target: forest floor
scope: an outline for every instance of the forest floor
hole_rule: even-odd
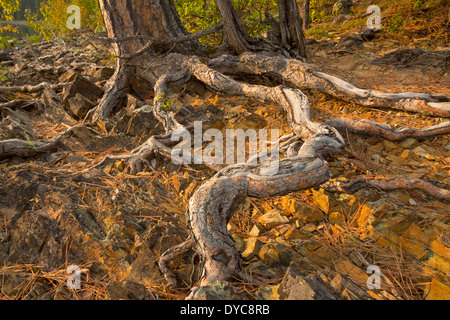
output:
[[[215,173],[205,166],[195,165],[190,169],[173,164],[170,159],[159,157],[156,170],[149,170],[133,175],[124,172],[125,162],[118,161],[107,166],[104,171],[86,169],[99,162],[107,155],[127,153],[161,129],[146,105],[153,102],[130,98],[127,107],[108,122],[99,121],[91,127],[78,129],[63,139],[59,148],[31,159],[9,158],[0,161],[0,299],[184,299],[197,279],[198,260],[191,251],[169,263],[180,281],[180,288],[168,288],[157,263],[161,253],[186,239],[185,207],[193,191]],[[296,290],[292,277],[299,277],[308,283],[319,281],[335,297],[346,299],[450,299],[450,202],[432,197],[421,191],[397,191],[362,190],[353,194],[331,193],[318,188],[271,199],[247,199],[231,220],[228,227],[243,258],[242,269],[263,283],[244,282],[238,279],[225,283],[216,283],[202,293],[206,297],[237,299],[283,299]],[[37,44],[34,53],[26,47],[9,52],[15,62],[13,66],[2,65],[5,85],[37,84],[43,81],[69,84],[61,91],[31,94],[17,93],[0,94],[0,103],[19,98],[28,101],[17,108],[1,108],[0,139],[45,140],[81,121],[80,113],[87,105],[72,97],[89,96],[92,101],[100,98],[106,81],[112,74],[114,64],[109,49],[94,41],[89,43],[79,38],[67,43],[68,53],[61,55],[62,48],[56,44]],[[365,88],[374,88],[390,92],[411,91],[448,94],[450,86],[450,50],[429,41],[418,41],[407,44],[380,35],[370,41],[363,41],[355,33],[345,36],[318,41],[308,38],[308,60],[320,69]],[[395,143],[376,137],[361,137],[347,132],[344,137],[356,161],[344,161],[339,157],[328,159],[334,179],[344,180],[363,175],[379,179],[397,177],[428,179],[445,188],[450,186],[450,136],[440,136],[420,141],[410,138]],[[285,115],[276,105],[262,105],[244,98],[219,96],[195,81],[169,96],[181,119],[188,110],[190,120],[203,120],[203,125],[220,129],[281,129],[280,134],[290,133]],[[308,92],[313,120],[319,122],[342,115],[355,119],[368,119],[393,126],[425,127],[441,123],[447,119],[384,109],[369,109],[334,99],[317,92]],[[80,290],[67,289],[69,265],[79,266],[82,272]],[[379,289],[368,286],[369,266],[377,266],[382,274]],[[311,298],[320,296],[316,286],[310,285]],[[385,56],[391,52],[414,48],[397,56]]]

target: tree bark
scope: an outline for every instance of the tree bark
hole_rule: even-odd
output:
[[[245,29],[239,17],[232,4],[231,0],[215,0],[221,16],[222,20],[227,43],[239,54],[252,49],[251,44],[255,42],[248,34]]]
[[[305,31],[309,29],[310,27],[310,0],[303,0],[302,5],[301,13],[301,17],[303,21],[303,30]]]
[[[136,35],[143,35],[158,39],[180,38],[188,34],[182,25],[173,0],[156,0],[152,1],[140,0],[99,0],[99,4],[103,17],[106,30],[109,38],[124,38]],[[115,73],[106,86],[104,97],[94,111],[89,115],[94,120],[109,116],[113,110],[123,105],[127,94],[130,90],[130,81],[134,71],[134,66],[147,65],[153,54],[158,51],[166,52],[170,50],[174,52],[187,53],[198,53],[201,49],[201,45],[195,40],[181,42],[174,44],[157,44],[148,47],[146,51],[129,61],[120,57],[130,57],[147,46],[148,42],[147,38],[135,38],[128,41],[120,41],[112,43],[116,59],[116,68]]]
[[[209,65],[220,71],[230,74],[248,73],[251,74],[274,74],[293,84],[301,89],[307,89],[316,90],[331,96],[351,103],[355,103],[369,108],[378,107],[397,109],[411,112],[415,112],[433,116],[450,117],[450,96],[446,95],[410,92],[390,93],[377,90],[359,88],[352,84],[342,79],[314,69],[313,65],[294,59],[288,59],[278,56],[267,56],[250,52],[246,52],[237,58],[231,59],[227,56],[219,57],[209,62]]]
[[[103,16],[108,37],[113,38],[119,38],[134,35],[146,35],[155,38],[174,38],[183,36],[188,33],[184,28],[176,11],[174,0],[155,0],[151,1],[141,0],[99,0],[100,8]],[[120,42],[113,44],[114,49],[117,56],[124,56],[135,52],[142,48],[146,43],[146,39],[137,39],[133,41]],[[171,48],[173,52],[192,53],[200,49],[200,44],[195,40],[176,44],[174,48],[169,44],[161,45],[149,51],[150,53],[159,49],[167,51]]]
[[[303,58],[306,58],[306,52],[305,41],[302,26],[302,19],[299,12],[298,7],[296,0],[278,0],[278,5],[280,25],[281,37],[281,42],[282,46],[289,50],[294,50],[296,54]]]

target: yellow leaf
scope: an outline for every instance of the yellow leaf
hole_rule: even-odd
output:
[[[173,184],[177,192],[179,192],[180,187],[181,185],[179,179],[177,175],[174,175],[173,178]]]
[[[323,189],[321,189],[318,191],[311,189],[314,202],[320,207],[320,209],[326,213],[328,213],[329,209],[329,200],[328,196],[323,193]]]
[[[99,119],[97,122],[97,124],[102,131],[106,133],[108,133],[108,132],[105,125],[102,120]]]
[[[216,105],[218,101],[219,97],[218,95],[214,95],[216,96],[212,99],[209,99],[209,102],[215,106],[216,106]]]

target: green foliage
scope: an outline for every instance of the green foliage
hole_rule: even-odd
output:
[[[0,82],[2,82],[2,83],[10,81],[9,77],[7,76],[8,72],[2,69],[0,69]]]
[[[0,36],[0,49],[4,50],[8,48],[9,47],[9,43],[7,42],[11,39],[10,38],[9,36]]]
[[[310,3],[310,18],[311,22],[316,23],[318,23],[331,20],[332,18],[332,7],[335,2],[337,2],[337,0],[311,0]]]
[[[189,32],[194,33],[218,24],[221,20],[217,6],[213,0],[175,0],[179,15],[184,25]],[[266,8],[273,14],[277,15],[277,0],[232,0],[233,5],[250,35],[259,35],[269,27],[266,25],[262,24]],[[200,42],[205,45],[217,45],[221,43],[223,35],[219,32],[200,39]]]
[[[1,0],[0,3],[0,21],[11,21],[14,19],[14,15],[19,9],[20,4],[20,0]],[[0,25],[0,33],[2,33],[6,31],[12,31],[17,32],[17,28],[14,28],[9,24],[4,25],[6,26]]]
[[[28,40],[32,43],[34,44],[37,43],[41,42],[41,37],[37,35],[32,35],[30,36],[29,36]]]
[[[404,26],[405,21],[400,15],[396,15],[392,17],[391,17],[389,22],[388,23],[388,31],[392,32],[394,33],[398,31],[398,29]]]
[[[213,0],[175,0],[180,18],[188,31],[192,33],[198,32],[214,25],[220,22],[219,12]],[[198,41],[205,45],[209,44],[213,45],[217,44],[221,41],[221,37],[218,33],[204,37]]]
[[[167,111],[171,111],[172,107],[174,104],[174,102],[170,99],[165,96],[165,93],[163,93],[159,95],[155,98],[158,100],[162,99],[163,104],[160,107],[160,109],[167,112]]]
[[[41,3],[40,10],[40,16],[30,10],[26,11],[25,16],[30,26],[38,33],[46,39],[52,38],[55,35],[52,33],[63,34],[73,31],[67,28],[67,20],[70,16],[67,12],[68,6],[73,5],[79,6],[81,11],[81,28],[88,28],[94,31],[99,27],[103,26],[103,20],[97,0],[46,0]]]
[[[12,38],[9,36],[0,36],[0,49],[4,50],[15,46],[19,44],[19,40],[16,38]],[[10,44],[10,40],[12,40],[11,42]]]
[[[277,2],[276,0],[234,0],[233,4],[237,12],[241,18],[247,30],[250,35],[259,35],[269,27],[261,22],[264,20],[264,13],[266,9],[273,15],[278,15]]]

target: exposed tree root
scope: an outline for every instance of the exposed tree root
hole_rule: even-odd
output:
[[[410,190],[417,189],[424,191],[434,197],[447,200],[450,200],[450,190],[438,187],[429,182],[419,179],[396,178],[387,180],[378,180],[368,179],[364,177],[359,177],[355,179],[347,182],[333,181],[329,181],[322,185],[322,187],[331,192],[341,192],[352,193],[365,188],[375,188],[386,191],[402,189]]]
[[[103,158],[103,160],[97,164],[85,170],[88,171],[95,169],[101,170],[103,168],[111,161],[126,160],[127,162],[126,172],[133,174],[143,171],[146,164],[149,169],[154,169],[155,165],[152,161],[158,153],[159,154],[170,158],[172,150],[164,144],[164,140],[170,143],[170,135],[163,136],[152,136],[143,144],[134,149],[129,154],[115,155],[109,155]]]
[[[299,90],[281,86],[274,88],[244,84],[234,80],[206,66],[197,57],[192,57],[185,63],[192,75],[217,91],[233,95],[237,94],[262,101],[269,101],[282,105],[288,113],[289,124],[297,136],[306,140],[293,156],[276,162],[276,165],[258,164],[241,164],[231,165],[223,169],[198,189],[190,199],[187,214],[187,225],[194,243],[194,247],[201,259],[201,272],[200,287],[219,279],[227,279],[233,275],[240,275],[240,256],[226,227],[235,209],[247,196],[256,197],[271,197],[311,188],[322,184],[331,177],[328,165],[323,159],[327,154],[340,151],[344,146],[344,140],[334,128],[316,123],[310,119],[308,98]],[[173,275],[169,272],[166,277],[174,284]],[[169,254],[163,254],[163,266],[166,259]],[[169,251],[171,257],[174,251]],[[178,248],[185,248],[183,244]]]
[[[450,96],[422,93],[407,92],[397,93],[388,93],[376,90],[365,89],[361,89],[346,81],[339,78],[320,71],[314,70],[313,66],[298,60],[288,59],[278,56],[268,56],[247,52],[238,57],[234,57],[227,55],[222,56],[210,61],[208,65],[224,73],[233,74],[243,73],[258,74],[275,74],[279,76],[302,89],[313,89],[346,101],[368,107],[386,107],[435,116],[446,117],[450,117]]]
[[[13,93],[14,92],[35,93],[42,91],[48,88],[54,90],[59,90],[65,86],[67,85],[67,83],[57,84],[51,84],[47,82],[43,82],[39,84],[32,86],[33,85],[15,86],[0,86],[0,93],[4,93],[9,92]]]
[[[367,120],[357,120],[346,118],[335,118],[324,122],[326,124],[341,130],[346,130],[361,134],[368,134],[381,136],[385,139],[393,141],[406,139],[407,138],[413,138],[417,139],[433,137],[439,135],[450,134],[450,121],[447,121],[440,124],[420,129],[415,129],[406,127],[394,128],[387,125],[374,122]]]
[[[30,158],[42,153],[47,152],[57,147],[58,144],[63,137],[71,133],[75,129],[85,125],[83,124],[78,124],[57,135],[51,139],[45,142],[33,141],[26,141],[18,139],[12,139],[0,141],[0,159],[17,156],[23,158]]]
[[[175,143],[171,139],[173,131],[187,131],[187,128],[178,123],[172,111],[165,106],[168,86],[184,83],[189,80],[190,75],[185,69],[175,73],[168,73],[161,76],[156,82],[154,88],[155,96],[153,103],[153,113],[163,126],[165,128],[166,134],[158,136],[151,136],[146,142],[134,149],[128,154],[112,156],[107,156],[99,163],[86,170],[99,169],[103,168],[109,161],[122,160],[127,160],[127,166],[126,171],[131,174],[135,174],[142,171],[145,165],[152,170],[156,167],[152,162],[158,153],[170,158],[172,149],[169,147]],[[191,163],[191,157],[184,159],[184,163]]]
[[[183,126],[176,121],[174,113],[170,110],[165,110],[171,107],[166,106],[167,100],[167,90],[169,85],[176,85],[183,84],[189,80],[190,76],[189,72],[186,70],[182,70],[176,73],[169,73],[162,76],[158,79],[156,83],[154,88],[155,94],[153,110],[153,113],[155,116],[165,128],[166,134],[170,131],[179,130],[185,130],[184,126]]]
[[[297,157],[284,159],[280,161],[278,170],[265,173],[265,167],[258,165],[235,165],[225,168],[204,184],[196,191],[189,201],[188,220],[188,227],[195,242],[195,249],[199,254],[202,260],[202,269],[200,286],[208,285],[216,280],[227,279],[240,272],[240,257],[226,226],[235,209],[247,196],[256,197],[270,197],[287,194],[295,191],[308,189],[318,186],[330,178],[328,164],[315,154],[321,151],[320,147],[325,147],[336,142],[336,138],[327,134],[319,133],[306,141],[305,147],[301,148]]]
[[[116,63],[116,67],[115,72],[111,79],[107,83],[103,97],[98,105],[87,114],[84,121],[90,120],[94,122],[99,119],[108,117],[116,107],[123,103],[127,94],[129,91],[131,73],[131,67],[127,66],[119,61],[121,60],[119,58]]]
[[[444,113],[450,100],[448,96],[409,93],[391,94],[359,89],[344,81],[324,73],[312,70],[310,66],[296,60],[245,53],[238,58],[226,55],[212,60],[208,66],[197,57],[178,56],[181,65],[170,72],[160,75],[154,85],[153,113],[165,128],[166,134],[149,138],[146,142],[125,155],[106,156],[101,162],[87,170],[103,168],[108,162],[116,160],[128,160],[127,171],[132,174],[142,171],[145,165],[154,169],[153,161],[158,153],[170,158],[174,142],[171,138],[173,133],[178,131],[189,132],[187,128],[177,122],[173,113],[166,105],[166,96],[170,85],[183,83],[193,76],[214,90],[229,95],[237,95],[282,106],[287,114],[287,119],[293,135],[280,149],[285,149],[287,158],[269,163],[248,163],[231,165],[218,171],[212,178],[199,187],[189,201],[187,209],[187,225],[190,235],[187,240],[162,254],[158,263],[169,284],[176,287],[176,278],[167,263],[178,254],[182,254],[193,248],[199,255],[201,261],[199,287],[207,285],[217,280],[228,279],[234,275],[243,276],[240,263],[240,256],[226,227],[238,205],[247,197],[261,198],[279,196],[301,190],[305,190],[322,185],[331,190],[353,192],[362,188],[373,187],[385,190],[406,189],[420,189],[438,198],[449,199],[449,190],[437,187],[430,183],[417,179],[370,180],[362,178],[346,183],[325,183],[332,177],[326,159],[329,154],[341,153],[345,147],[345,142],[337,129],[346,129],[365,134],[376,134],[393,141],[409,137],[420,138],[449,133],[449,122],[423,129],[402,128],[398,129],[369,121],[338,118],[330,120],[322,124],[311,121],[309,100],[301,90],[285,86],[269,87],[239,82],[223,73],[245,72],[254,74],[273,73],[301,88],[315,89],[345,100],[368,106],[384,106],[424,113],[431,112],[430,106]],[[107,89],[107,93],[100,104],[91,115],[94,119],[108,116],[129,90],[130,79],[133,75],[128,66],[119,62],[116,72]],[[12,156],[30,157],[53,149],[62,137],[72,131],[77,125],[45,142],[30,142],[19,140],[0,141],[0,158]],[[184,163],[191,163],[192,155],[184,155]]]
[[[282,106],[287,111],[287,120],[295,135],[284,147],[288,158],[280,160],[277,167],[260,164],[241,164],[231,165],[219,171],[215,176],[200,187],[190,199],[187,212],[187,226],[191,234],[189,239],[172,250],[162,255],[162,269],[171,285],[176,285],[176,279],[167,266],[167,261],[178,252],[184,252],[193,246],[201,258],[201,275],[199,286],[207,285],[218,279],[227,279],[234,275],[241,275],[240,258],[233,241],[226,227],[236,207],[247,197],[273,197],[322,185],[331,177],[328,164],[324,159],[328,154],[342,152],[344,148],[344,141],[333,125],[341,128],[347,126],[360,133],[378,134],[389,139],[396,140],[408,137],[427,137],[431,135],[448,133],[448,123],[419,130],[404,128],[394,130],[387,126],[365,121],[353,122],[349,119],[334,119],[322,124],[314,123],[310,117],[310,108],[307,97],[299,90],[280,86],[273,88],[248,84],[239,82],[207,66],[196,57],[192,57],[186,61],[186,66],[191,74],[214,90],[229,95],[240,95],[261,101],[268,101]],[[340,186],[341,190],[352,190],[365,187],[374,187],[386,190],[419,188],[434,196],[447,199],[449,191],[435,186],[427,182],[417,179],[409,180],[400,178],[388,181],[358,179],[356,182]],[[330,183],[326,187],[337,186]],[[299,138],[306,142],[301,144]]]
[[[176,257],[189,251],[193,247],[194,243],[193,239],[189,237],[188,239],[164,252],[160,257],[158,264],[166,280],[171,286],[175,287],[177,284],[176,276],[175,275],[168,266],[168,263]]]

